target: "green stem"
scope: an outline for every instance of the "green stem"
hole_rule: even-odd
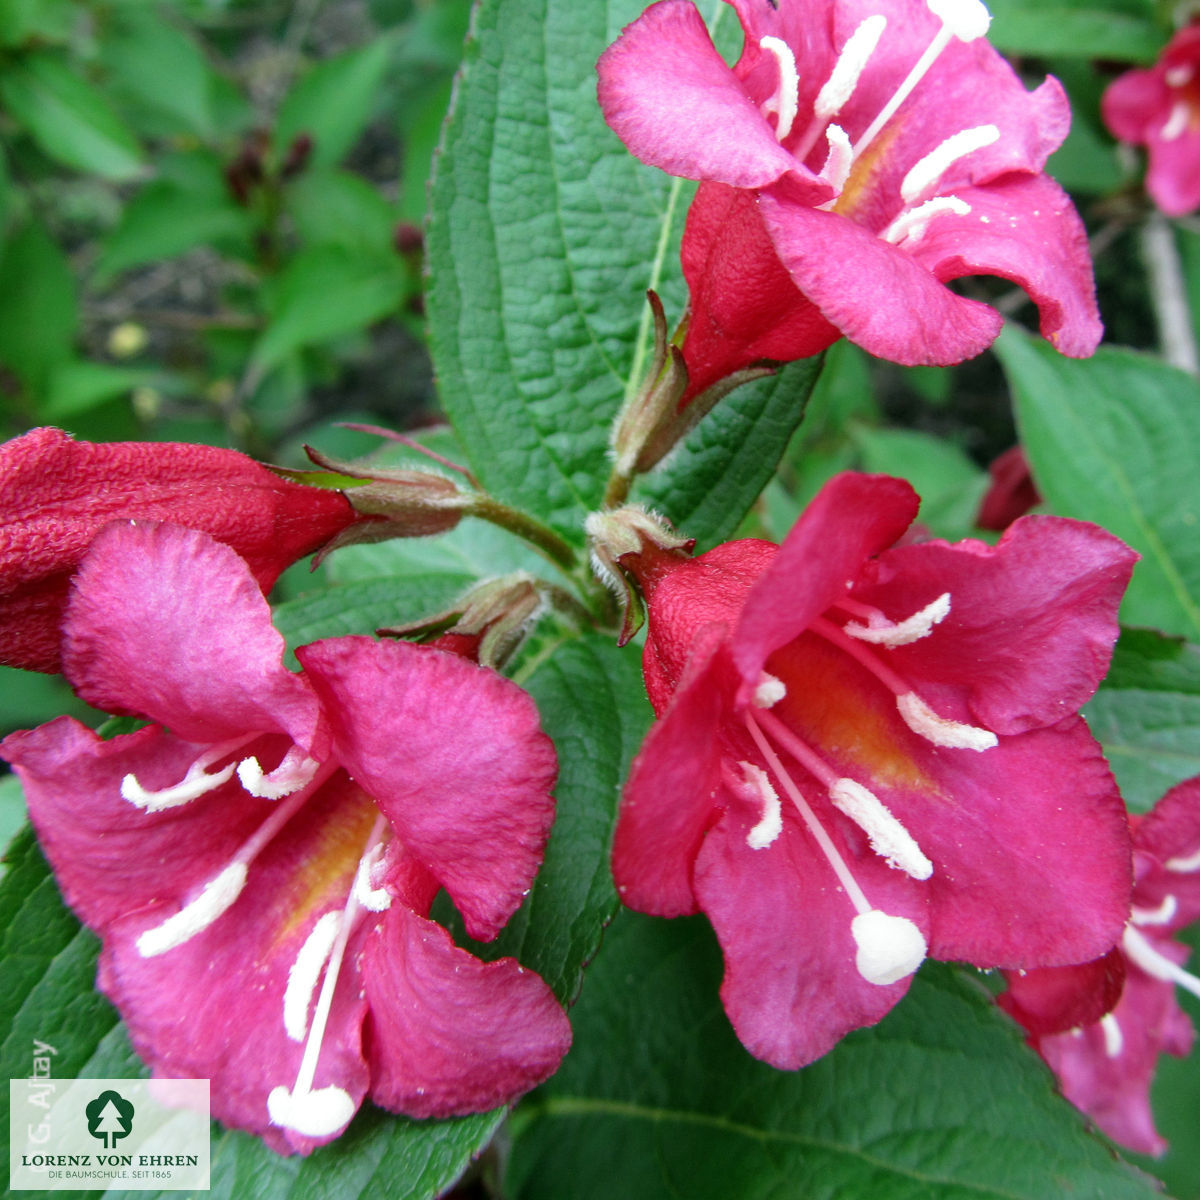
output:
[[[571,572],[577,565],[578,560],[574,548],[550,528],[527,513],[504,504],[490,496],[482,495],[473,500],[465,512],[505,529],[533,545],[564,571]]]

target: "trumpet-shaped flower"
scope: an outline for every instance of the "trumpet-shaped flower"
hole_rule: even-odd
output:
[[[797,1068],[822,1054],[850,1029],[877,1021],[895,1004],[926,955],[991,967],[1075,963],[1102,956],[1119,938],[1130,900],[1130,849],[1123,806],[1099,748],[1076,712],[1104,675],[1116,634],[1116,610],[1136,556],[1116,538],[1091,525],[1050,517],[1021,518],[994,549],[976,542],[895,545],[917,514],[918,498],[900,479],[846,474],[827,484],[780,547],[753,540],[727,543],[693,560],[626,552],[619,562],[639,576],[648,597],[649,629],[644,664],[647,689],[659,717],[635,763],[620,809],[612,865],[623,901],[661,917],[705,911],[725,953],[724,1004],[738,1035],[753,1054],[780,1067]]]
[[[0,661],[5,665],[50,672],[60,670],[60,624],[71,577],[94,537],[107,522],[123,519],[164,520],[204,531],[232,547],[246,560],[264,592],[287,566],[318,549],[360,518],[340,492],[291,483],[238,452],[205,446],[169,443],[78,443],[57,428],[39,428],[0,446]]]
[[[1135,882],[1131,912],[1119,946],[1106,962],[1073,970],[1047,969],[1009,977],[1009,989],[998,1000],[1031,1034],[1030,1040],[1057,1075],[1064,1094],[1114,1140],[1140,1153],[1163,1154],[1168,1145],[1155,1128],[1150,1102],[1150,1090],[1160,1054],[1188,1055],[1196,1034],[1176,999],[1176,986],[1200,997],[1200,980],[1182,968],[1190,949],[1172,935],[1200,917],[1200,779],[1191,779],[1170,790],[1147,816],[1133,818]],[[1110,986],[1113,975],[1124,980],[1124,990]]]
[[[607,121],[639,160],[701,183],[685,224],[682,257],[691,300],[683,349],[692,395],[757,360],[787,360],[813,355],[843,334],[875,355],[906,364],[952,364],[983,351],[998,334],[1002,318],[992,308],[944,286],[960,276],[990,273],[1020,284],[1039,305],[1043,334],[1068,356],[1091,354],[1101,333],[1083,226],[1065,194],[1042,170],[1069,127],[1069,109],[1061,86],[1051,78],[1029,94],[1005,61],[983,39],[990,18],[978,0],[732,0],[743,29],[744,47],[735,67],[726,66],[691,0],[660,0],[630,25],[599,60],[599,98]]]
[[[1168,216],[1182,216],[1200,208],[1200,24],[1192,24],[1175,35],[1153,68],[1129,70],[1110,85],[1102,99],[1102,115],[1109,129],[1120,141],[1147,147],[1148,161],[1146,188],[1157,207]]]
[[[460,948],[428,915],[437,891],[446,890],[474,938],[493,939],[530,887],[553,816],[554,752],[530,698],[512,683],[451,653],[359,637],[329,639],[300,648],[301,675],[282,667],[283,644],[252,574],[233,551],[198,532],[154,523],[113,525],[101,532],[79,570],[65,622],[65,672],[82,696],[100,708],[148,717],[156,723],[106,742],[68,717],[6,739],[1,748],[24,782],[32,821],[69,904],[103,940],[98,982],[126,1020],[135,1048],[158,1074],[211,1078],[214,1116],[264,1137],[275,1149],[307,1151],[341,1132],[366,1095],[385,1108],[423,1118],[479,1111],[510,1101],[554,1071],[570,1041],[567,1019],[544,981],[509,957],[485,964]]]

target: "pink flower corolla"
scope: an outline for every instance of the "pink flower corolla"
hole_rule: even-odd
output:
[[[291,483],[237,451],[179,443],[92,443],[76,441],[59,429],[41,427],[0,446],[0,664],[55,673],[60,669],[60,624],[72,575],[99,529],[114,519],[166,520],[204,531],[235,549],[246,561],[265,592],[287,566],[324,545],[360,518],[340,492]]]
[[[1042,170],[1070,127],[1068,102],[1053,78],[1029,94],[1009,66],[983,39],[990,17],[976,0],[733,0],[746,39],[735,67],[726,66],[691,0],[660,0],[633,22],[599,60],[599,98],[606,120],[639,160],[700,183],[684,229],[682,260],[691,298],[683,351],[692,395],[757,360],[790,360],[815,354],[843,335],[877,356],[906,364],[952,364],[979,353],[996,338],[1003,320],[995,310],[946,288],[947,281],[978,272],[1000,276],[1024,287],[1040,308],[1042,332],[1066,355],[1091,354],[1101,335],[1085,232],[1067,196]]]
[[[1158,1156],[1168,1147],[1154,1126],[1149,1092],[1160,1054],[1188,1055],[1195,1037],[1191,1023],[1175,999],[1177,985],[1200,997],[1200,980],[1182,967],[1191,951],[1172,935],[1200,917],[1200,777],[1173,787],[1147,816],[1132,818],[1135,874],[1132,910],[1115,956],[1124,990],[1111,988],[1112,964],[1091,964],[1070,974],[1056,968],[1009,976],[1009,989],[999,1001],[1029,1032],[1031,1042],[1054,1071],[1065,1095],[1113,1139],[1135,1151]]]
[[[990,485],[982,499],[975,519],[978,527],[985,530],[1002,531],[1017,518],[1026,514],[1042,502],[1023,446],[1015,445],[1000,455],[989,465]]]
[[[1122,142],[1146,146],[1148,158],[1146,189],[1158,208],[1168,216],[1181,216],[1200,208],[1200,24],[1189,25],[1174,36],[1153,68],[1129,70],[1111,84],[1102,97],[1101,112],[1109,130]]]
[[[445,888],[473,938],[493,939],[530,888],[553,817],[554,751],[528,694],[500,676],[444,651],[357,637],[334,638],[299,648],[300,675],[282,666],[283,642],[253,576],[232,550],[192,530],[152,524],[107,527],[81,566],[65,621],[65,672],[82,696],[98,707],[159,722],[106,742],[69,717],[6,738],[0,749],[24,782],[31,818],[68,903],[103,940],[97,983],[122,1012],[135,1048],[158,1075],[211,1078],[213,1114],[225,1123],[259,1134],[276,1149],[307,1151],[340,1133],[364,1099],[418,1118],[482,1111],[513,1099],[554,1071],[571,1041],[568,1019],[543,980],[508,957],[486,964],[457,946],[429,914],[436,892]]]
[[[1123,804],[1099,748],[1075,710],[1090,697],[1107,667],[1117,630],[1116,611],[1136,555],[1096,526],[1052,517],[1021,518],[994,549],[977,542],[896,545],[917,514],[918,498],[901,479],[843,474],[827,484],[780,547],[752,539],[724,544],[693,560],[637,552],[620,557],[648,592],[649,632],[643,663],[647,688],[659,719],[635,762],[621,805],[612,863],[622,901],[635,909],[666,917],[704,911],[714,927],[726,960],[721,999],[740,1039],[753,1054],[781,1068],[797,1068],[825,1053],[846,1031],[878,1021],[900,998],[926,955],[991,967],[1073,963],[1095,958],[1115,944],[1129,909],[1130,849]]]

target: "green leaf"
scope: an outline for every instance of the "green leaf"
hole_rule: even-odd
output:
[[[717,1000],[722,964],[710,930],[702,918],[661,921],[623,912],[610,930],[573,1015],[576,1042],[561,1071],[521,1106],[512,1122],[505,1195],[514,1200],[571,1200],[764,1199],[768,1197],[885,1197],[889,1200],[1031,1200],[1070,1196],[1116,1200],[1147,1200],[1157,1194],[1150,1181],[1118,1161],[1053,1089],[1051,1078],[977,981],[941,964],[926,963],[905,999],[880,1025],[851,1034],[833,1052],[800,1072],[779,1072],[751,1058],[737,1043]]]
[[[389,204],[379,192],[363,178],[344,170],[320,168],[306,172],[288,186],[286,192],[287,209],[302,240],[311,246],[322,243],[339,245],[371,253],[388,255],[392,248],[392,238],[395,221]]]
[[[162,136],[189,133],[208,140],[219,132],[213,109],[214,73],[197,41],[167,19],[163,12],[152,6],[124,5],[117,8],[103,27],[98,46],[100,64],[109,72],[110,89],[118,99],[133,107],[149,126],[145,131]]]
[[[49,157],[69,167],[116,181],[129,180],[142,169],[141,149],[135,136],[115,113],[102,93],[87,82],[55,52],[39,51],[5,64],[0,71],[0,99]]]
[[[1168,32],[1156,19],[1155,6],[1148,0],[1055,0],[1049,5],[1033,0],[993,0],[989,5],[993,18],[988,40],[1004,53],[1036,56],[1152,62],[1166,43]]]
[[[406,284],[399,261],[393,257],[355,253],[342,247],[322,245],[298,253],[272,285],[267,299],[270,323],[255,345],[251,361],[259,378],[301,347],[328,341],[361,329],[394,311],[403,297]]]
[[[31,220],[0,249],[0,362],[19,377],[28,389],[39,391],[53,369],[71,357],[77,322],[75,280],[66,256],[39,221]]]
[[[654,281],[656,247],[669,245],[683,211],[682,188],[663,174],[637,164],[603,122],[595,96],[595,59],[643,7],[641,0],[484,0],[477,10],[432,186],[428,243],[430,344],[444,405],[484,486],[506,502],[530,510],[579,541],[583,516],[599,504],[607,471],[607,427],[620,407],[642,325],[646,290]],[[679,270],[673,263],[658,283],[669,312],[681,312]]]
[[[635,499],[645,496],[650,504],[670,519],[680,531],[697,538],[700,550],[733,535],[741,520],[772,477],[792,435],[804,415],[807,402],[820,375],[823,361],[820,356],[790,364],[773,376],[744,386],[727,397],[695,428],[680,448],[635,491]]]
[[[277,152],[283,154],[296,136],[307,134],[314,140],[310,163],[315,166],[332,166],[344,157],[364,130],[373,113],[393,48],[394,38],[382,36],[365,45],[320,63],[303,76],[284,100],[278,115],[274,139]]]
[[[1118,643],[1108,677],[1084,712],[1095,736],[1100,740],[1128,806],[1135,811],[1146,812],[1171,786],[1200,773],[1200,647],[1147,630],[1124,630]]]
[[[148,385],[160,377],[162,373],[152,368],[120,367],[88,360],[64,362],[54,369],[49,378],[45,403],[40,406],[39,415],[42,420],[62,425],[77,416],[111,400],[125,396],[136,387]]]
[[[1200,639],[1200,382],[1186,373],[1129,350],[1103,347],[1089,360],[1072,360],[1010,326],[995,345],[1013,390],[1021,436],[1040,492],[1053,512],[1101,524],[1142,554],[1121,611],[1123,622]]]
[[[74,0],[0,0],[0,44],[7,46],[20,46],[35,40],[40,43],[68,41],[78,21],[78,11]]]

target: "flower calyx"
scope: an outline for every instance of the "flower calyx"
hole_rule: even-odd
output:
[[[382,636],[404,638],[456,653],[486,667],[500,671],[546,608],[547,599],[542,590],[550,587],[522,571],[485,581],[467,592],[459,602],[447,609],[416,621],[376,630]]]
[[[585,522],[593,568],[597,576],[614,592],[621,607],[622,623],[617,645],[624,646],[638,632],[645,620],[643,597],[652,591],[657,581],[690,555],[696,539],[683,537],[676,533],[665,519],[639,505],[626,505],[620,508],[592,513]]]

